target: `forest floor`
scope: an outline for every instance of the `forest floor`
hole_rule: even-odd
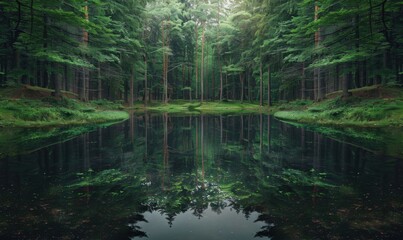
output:
[[[262,107],[255,103],[232,101],[208,101],[201,103],[197,101],[175,100],[165,104],[158,102],[149,103],[146,108],[143,103],[135,103],[132,108],[124,108],[121,104],[104,100],[91,101],[86,103],[77,100],[77,96],[69,92],[62,92],[63,96],[60,100],[51,96],[52,90],[25,85],[21,87],[7,88],[0,89],[0,126],[33,127],[79,125],[90,123],[103,123],[123,120],[128,118],[128,113],[123,110],[133,110],[137,112],[164,112],[174,114],[223,114],[266,113],[270,112],[280,120],[306,124],[329,126],[370,127],[403,127],[403,89],[397,87],[373,86],[352,90],[352,96],[347,99],[342,99],[340,91],[327,95],[324,101],[316,102],[305,100],[300,100],[287,103],[280,103],[270,108]]]
[[[62,92],[63,97],[59,100],[52,96],[52,91],[47,89],[23,85],[22,87],[13,87],[0,89],[0,127],[41,127],[64,126],[104,123],[121,121],[128,118],[129,114],[123,110],[121,104],[104,101],[93,101],[86,103],[77,100],[74,94],[67,92]]]
[[[147,111],[152,112],[158,112],[176,114],[223,114],[236,113],[238,114],[255,113],[263,111],[266,112],[268,111],[257,104],[250,103],[246,102],[242,103],[239,101],[225,101],[221,102],[217,101],[206,101],[201,103],[197,100],[193,101],[179,100],[174,100],[166,104],[159,102],[155,102],[149,103],[146,108],[143,103],[136,103],[131,109],[137,112],[143,112]]]
[[[403,89],[396,87],[386,87],[378,85],[374,86],[351,90],[352,96],[346,99],[341,98],[342,92],[337,92],[327,95],[325,100],[319,102],[315,102],[307,100],[303,100],[286,103],[274,106],[271,110],[275,117],[281,120],[307,124],[311,124],[327,126],[367,127],[373,128],[382,127],[403,127]]]

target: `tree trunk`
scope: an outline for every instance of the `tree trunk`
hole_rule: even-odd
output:
[[[144,93],[144,103],[146,107],[147,105],[149,96],[148,91],[148,71],[147,66],[148,68],[147,58],[148,57],[144,56],[144,64],[145,68],[144,79],[145,84]]]
[[[181,80],[182,84],[182,99],[185,99],[185,91],[184,89],[186,84],[185,81],[185,67],[184,63],[180,64],[182,65],[182,82]]]
[[[201,76],[200,80],[201,82],[201,101],[203,104],[204,98],[204,54],[205,36],[205,22],[203,23],[202,34],[202,46],[201,65]]]
[[[195,89],[196,87],[195,95],[195,99],[197,99],[198,95],[198,26],[196,22],[195,29],[195,34],[196,38],[195,47],[195,78],[196,84]]]
[[[236,96],[235,98],[235,91],[236,93],[235,88],[235,76],[234,74],[232,78],[233,82],[232,80],[233,84],[232,91],[232,100],[235,100]]]
[[[165,21],[162,21],[161,26],[162,45],[163,51],[163,71],[162,75],[163,83],[163,102],[166,103],[167,101],[167,89],[165,75],[166,77],[165,70],[166,61],[165,44],[165,31],[164,27]]]
[[[86,83],[85,78],[86,80],[85,72],[86,72],[84,67],[82,67],[81,70],[81,80],[80,95],[79,93],[80,98],[82,101],[86,101],[86,93],[85,95],[86,89]]]
[[[367,65],[366,61],[363,61],[362,63],[360,77],[360,82],[361,86],[366,86],[367,84],[366,82],[367,78],[367,73],[366,71]]]
[[[167,53],[165,56],[166,60],[165,61],[165,85],[164,83],[165,88],[164,91],[165,99],[164,101],[166,105],[168,102],[169,97],[168,92],[168,71],[169,61],[169,57]],[[168,44],[165,45],[168,46]]]
[[[321,73],[321,69],[319,68],[315,68],[314,71],[314,83],[316,83],[315,89],[314,90],[316,94],[315,95],[315,100],[317,101],[322,99],[323,97],[322,84]],[[315,48],[318,48],[321,41],[321,33],[319,28],[315,33]],[[315,13],[314,20],[317,21],[318,19],[318,14],[320,9],[315,0]]]
[[[226,99],[228,100],[229,99],[228,86],[228,74],[226,71],[225,75],[225,79],[226,91]]]
[[[87,87],[89,86],[89,74],[88,69],[87,69],[84,67],[82,67],[82,83],[81,96],[80,96],[83,101],[88,101],[88,91]],[[83,42],[85,47],[87,47],[89,39],[89,35],[85,28],[83,28],[82,31],[82,42]],[[86,0],[85,1],[84,12],[85,20],[88,21],[89,21],[88,5],[88,1]]]
[[[351,94],[349,91],[349,85],[353,78],[353,74],[352,73],[350,63],[347,67],[348,71],[346,75],[343,80],[343,98],[347,98],[352,95]]]
[[[268,93],[267,91],[268,95],[268,106],[272,106],[271,95],[271,72],[270,65],[268,65]]]
[[[318,99],[316,100],[323,100],[324,96],[324,93],[325,87],[323,83],[324,83],[322,76],[322,72],[321,68],[318,68],[317,71],[318,77],[317,75],[318,87]]]
[[[251,96],[252,95],[251,92],[250,74],[248,69],[247,71],[247,75],[248,89],[248,101],[250,102],[252,101]]]
[[[301,99],[304,100],[306,99],[306,89],[305,74],[305,64],[303,61],[302,66],[302,71],[301,86]]]
[[[259,99],[260,103],[260,106],[263,106],[263,73],[262,66],[262,62],[260,62],[260,95]]]
[[[131,70],[130,85],[130,94],[129,103],[129,107],[133,107],[134,97],[134,84],[135,72],[135,68],[134,63]]]
[[[222,102],[223,98],[223,80],[222,67],[221,62],[220,60],[219,66],[220,70],[219,68],[220,74],[220,102]]]
[[[239,78],[240,76],[241,90],[241,103],[243,103],[244,97],[244,74],[242,73],[240,73]]]
[[[97,74],[98,86],[98,97],[96,97],[100,100],[102,97],[102,87],[101,72],[101,64],[102,63],[98,62]]]
[[[54,78],[54,91],[55,89],[54,96],[57,98],[61,98],[61,83],[62,75],[58,72],[59,70],[59,68],[54,66],[56,65],[54,64],[52,64],[52,74]]]
[[[215,60],[214,55],[214,48],[212,51],[212,62],[211,66],[212,73],[211,78],[212,76],[212,88],[211,86],[212,94],[212,99],[214,102],[215,98],[215,65],[214,58]]]
[[[360,37],[359,24],[360,18],[359,14],[357,14],[354,19],[355,31],[355,49],[358,54],[360,51]],[[362,87],[361,83],[360,82],[360,63],[361,62],[357,61],[355,63],[355,87],[358,88]],[[358,8],[359,10],[359,5]]]
[[[222,46],[218,45],[218,52],[217,50],[218,56],[218,64],[219,68],[220,82],[220,93],[219,91],[220,98],[220,102],[222,101],[223,95],[223,83],[222,72],[221,55],[221,47]],[[217,5],[218,9],[217,13],[218,25],[218,35],[217,40],[220,35],[220,9],[221,11],[220,5],[221,1],[219,0],[218,0]]]

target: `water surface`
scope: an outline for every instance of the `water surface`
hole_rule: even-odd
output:
[[[43,148],[30,153],[13,156],[0,155],[0,239],[139,239],[144,236],[150,239],[300,239],[403,239],[403,221],[402,160],[373,153],[368,149],[333,140],[313,132],[285,124],[263,115],[223,116],[173,116],[165,115],[135,115],[126,122],[105,128],[101,128],[61,143],[48,142]]]

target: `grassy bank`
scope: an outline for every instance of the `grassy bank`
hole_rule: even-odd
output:
[[[276,106],[272,110],[276,118],[287,121],[310,124],[329,126],[374,127],[403,127],[403,93],[402,89],[391,88],[378,86],[363,88],[352,91],[352,96],[347,99],[343,99],[340,93],[335,93],[327,96],[326,100],[320,102],[304,101],[297,101]]]
[[[315,102],[308,100],[302,101],[302,100],[276,105],[270,109],[272,114],[277,118],[293,125],[320,133],[327,137],[336,139],[354,145],[366,148],[367,150],[378,154],[402,158],[403,154],[401,147],[403,143],[403,93],[402,89],[376,86],[353,90],[351,98],[346,99],[342,99],[340,92],[328,95],[326,99],[320,102]]]
[[[180,100],[174,100],[176,101],[171,101],[167,104],[157,102],[149,103],[146,107],[141,103],[135,104],[132,109],[137,112],[145,112],[143,111],[156,112],[176,113],[185,114],[215,114],[238,113],[242,114],[245,113],[257,113],[261,111],[267,112],[267,110],[262,108],[257,104],[249,103],[243,103],[236,101],[225,101],[221,102],[217,101],[209,102],[204,102],[202,103],[195,101],[192,102]]]
[[[105,101],[96,101],[85,103],[79,101],[65,96],[60,99],[56,99],[50,95],[49,90],[26,86],[19,88],[14,88],[2,89],[0,92],[0,127],[39,127],[62,126],[80,125],[122,121],[129,117],[128,113],[121,111],[122,105]]]

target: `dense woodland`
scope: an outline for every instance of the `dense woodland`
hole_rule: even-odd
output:
[[[71,91],[84,101],[99,99],[123,100],[130,105],[137,101],[150,102],[155,100],[166,102],[175,99],[207,101],[213,100],[220,101],[234,100],[258,102],[262,105],[283,100],[306,99],[322,100],[328,93],[341,90],[347,97],[350,89],[377,84],[403,84],[403,1],[399,0],[238,0],[106,0],[63,0],[0,0],[0,82],[2,86],[26,84],[54,89],[57,97],[62,90]]]

